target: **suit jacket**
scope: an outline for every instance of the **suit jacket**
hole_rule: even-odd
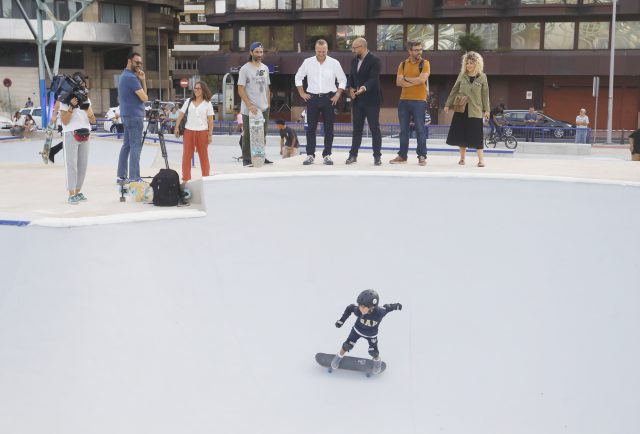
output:
[[[367,90],[362,94],[357,96],[355,102],[359,102],[370,105],[380,105],[382,100],[382,96],[379,77],[381,66],[381,60],[370,52],[364,58],[359,70],[358,69],[358,58],[356,57],[352,60],[350,73],[347,82],[347,86],[356,90],[361,86],[365,86]]]

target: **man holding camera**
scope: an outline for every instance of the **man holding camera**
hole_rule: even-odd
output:
[[[142,147],[142,138],[144,126],[144,119],[145,111],[144,102],[148,100],[146,78],[142,67],[143,63],[140,53],[133,52],[129,56],[127,65],[120,77],[118,85],[118,96],[120,104],[120,113],[124,127],[124,138],[118,161],[117,182],[122,183],[129,181],[135,182],[141,181],[139,164]]]

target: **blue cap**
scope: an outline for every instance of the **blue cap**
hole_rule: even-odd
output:
[[[260,42],[253,42],[250,46],[250,51],[252,51],[256,49],[257,48],[263,48],[263,44]]]

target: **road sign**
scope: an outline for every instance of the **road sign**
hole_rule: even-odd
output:
[[[3,85],[8,88],[11,87],[12,83],[12,80],[9,78],[5,78],[3,81]]]
[[[180,81],[180,86],[184,88],[187,88],[189,84],[189,80],[186,78],[182,78]]]

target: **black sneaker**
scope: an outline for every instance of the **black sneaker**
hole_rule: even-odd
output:
[[[252,164],[250,160],[243,160],[243,166],[250,167],[252,167]]]
[[[350,155],[348,159],[347,159],[345,163],[348,165],[352,164],[357,162],[357,156],[354,156]]]
[[[265,164],[273,164],[273,162],[265,158],[264,163]]]
[[[382,157],[374,157],[374,166],[380,166],[382,165],[381,158]]]

